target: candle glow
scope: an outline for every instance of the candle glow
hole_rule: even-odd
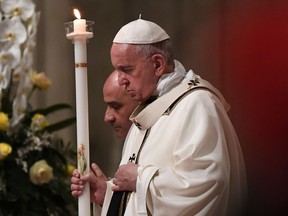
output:
[[[74,29],[74,33],[85,32],[86,32],[86,21],[85,19],[81,19],[81,15],[78,9],[73,9],[74,13],[74,14],[77,19],[76,18],[73,22]]]
[[[81,19],[81,15],[78,9],[73,9],[74,14],[77,19]]]

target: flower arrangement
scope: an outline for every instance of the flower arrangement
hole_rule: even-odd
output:
[[[0,115],[0,216],[19,215],[23,216],[68,215],[72,215],[76,207],[76,200],[71,197],[69,188],[71,173],[74,169],[72,159],[76,158],[76,152],[71,143],[64,143],[63,140],[55,136],[54,132],[75,123],[75,118],[73,117],[51,124],[48,120],[49,115],[57,111],[72,109],[68,104],[57,104],[47,108],[33,109],[30,103],[30,99],[34,91],[48,89],[52,83],[50,79],[42,72],[40,73],[33,69],[33,50],[36,45],[36,39],[37,25],[39,21],[40,12],[36,12],[35,3],[31,0],[0,0]]]

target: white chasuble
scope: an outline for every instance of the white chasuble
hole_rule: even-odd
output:
[[[157,118],[155,112],[163,106],[164,96],[169,99],[174,89],[157,99],[142,110],[136,110],[130,118],[138,125],[133,125],[130,130],[125,142],[121,164],[126,164],[132,155],[136,153],[139,166],[136,191],[131,194],[125,213],[126,216],[148,215],[161,216],[190,216],[194,215],[231,216],[241,215],[245,207],[246,185],[245,169],[241,150],[237,136],[224,108],[226,103],[221,95],[215,88],[199,77],[199,80],[182,84],[187,89],[194,85],[199,86],[174,103],[170,101],[173,106]],[[101,215],[105,216],[109,203],[112,191],[108,188]],[[146,129],[151,129],[142,147],[136,137]]]

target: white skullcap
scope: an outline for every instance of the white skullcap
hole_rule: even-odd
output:
[[[158,25],[150,21],[144,20],[140,18],[127,24],[122,27],[118,32],[115,37],[113,41],[114,43],[127,44],[150,44],[162,41],[167,39],[170,38],[168,34]]]

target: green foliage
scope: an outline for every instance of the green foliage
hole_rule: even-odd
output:
[[[7,0],[0,0],[0,27],[1,31],[0,50],[0,216],[67,216],[74,215],[77,211],[76,199],[70,195],[70,182],[71,174],[67,169],[76,162],[76,144],[66,143],[60,138],[55,136],[55,132],[76,123],[74,116],[51,123],[47,120],[51,113],[74,111],[70,105],[62,103],[43,108],[34,109],[30,103],[30,98],[36,90],[47,90],[53,82],[42,72],[37,72],[33,67],[33,51],[36,45],[36,38],[37,28],[40,18],[40,12],[37,13],[34,1],[20,0],[15,1]]]
[[[70,189],[70,180],[71,176],[67,169],[68,165],[73,165],[76,158],[76,147],[70,143],[64,143],[62,139],[53,137],[52,130],[48,130],[50,126],[40,131],[34,131],[30,129],[31,117],[28,121],[28,117],[32,112],[28,113],[19,123],[18,127],[12,131],[8,132],[0,131],[0,142],[9,143],[12,147],[12,153],[7,156],[4,160],[0,160],[0,216],[14,215],[29,216],[33,215],[37,216],[54,215],[63,215],[67,216],[75,214],[77,211],[76,200],[71,196]],[[47,183],[36,185],[32,183],[29,177],[29,170],[34,163],[44,159],[53,169],[53,179]],[[75,122],[75,117],[70,119],[61,121],[52,125],[61,125],[61,122],[70,122],[64,125],[67,126]],[[39,140],[34,143],[33,140]],[[56,127],[59,129],[63,127]]]

